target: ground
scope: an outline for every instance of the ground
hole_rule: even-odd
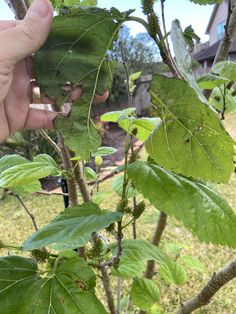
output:
[[[213,272],[215,272],[231,261],[235,258],[235,251],[221,246],[208,245],[200,242],[189,233],[181,224],[172,218],[168,218],[168,224],[162,239],[161,247],[165,248],[166,243],[181,243],[188,244],[181,253],[197,257],[203,262],[207,269],[205,274],[200,274],[195,271],[188,271],[188,282],[177,291],[176,287],[165,285],[162,281],[161,285],[157,274],[154,280],[159,284],[161,291],[161,303],[165,310],[165,313],[173,313],[180,301],[180,296],[183,301],[195,294],[207,281]],[[11,197],[7,197],[5,201],[0,201],[0,238],[3,242],[14,245],[15,244],[19,245],[30,234],[34,231],[28,218],[23,209],[15,198]],[[63,210],[63,201],[61,196],[51,196],[33,195],[24,198],[25,203],[35,216],[39,227],[41,227],[51,220],[57,214]],[[217,313],[222,314],[236,314],[236,308],[235,298],[236,292],[236,279],[228,284],[217,293],[213,300],[207,307],[195,312],[196,313],[213,314]],[[138,224],[138,236],[150,240],[158,217],[158,211],[149,204],[144,214],[141,218]],[[101,184],[100,190],[105,191],[105,197],[101,205],[103,208],[114,209],[114,205],[119,199],[111,190],[111,181],[115,178],[111,178]],[[236,198],[235,194],[236,186],[236,177],[233,175],[229,183],[218,187],[224,195],[232,207],[236,210]],[[236,126],[234,122],[236,119],[236,113],[227,118],[226,125],[227,129],[232,136],[236,139]],[[123,282],[123,291],[129,289],[129,283]],[[131,236],[131,228],[126,231],[125,237]],[[9,254],[7,250],[1,250],[0,255]]]

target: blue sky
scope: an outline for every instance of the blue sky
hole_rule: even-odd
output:
[[[166,17],[167,29],[170,29],[171,21],[176,18],[180,20],[183,28],[187,27],[188,25],[192,25],[196,32],[201,38],[203,42],[209,39],[205,34],[205,32],[213,6],[208,5],[206,6],[202,6],[191,3],[189,0],[166,0],[165,3],[166,13]],[[137,10],[132,14],[141,17],[143,16],[140,6],[140,0],[124,0],[120,1],[114,0],[98,0],[98,7],[104,7],[109,8],[113,6],[123,11],[127,10],[132,8]],[[14,18],[14,17],[4,0],[0,0],[0,20],[5,20]],[[140,32],[144,30],[141,25],[133,22],[129,22],[126,26],[130,26],[133,34]],[[159,6],[157,0],[156,7],[156,13],[160,12]]]

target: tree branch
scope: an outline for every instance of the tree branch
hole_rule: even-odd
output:
[[[159,246],[160,241],[163,233],[166,226],[167,216],[167,214],[162,211],[161,211],[159,216],[155,231],[154,232],[152,242],[155,246]],[[151,260],[149,262],[148,260],[145,276],[146,278],[151,279],[154,275],[155,266],[155,262]]]
[[[228,3],[228,14],[226,23],[225,28],[225,34],[220,44],[215,57],[213,65],[220,61],[224,61],[227,57],[233,40],[236,34],[236,4],[231,5],[231,0],[229,0]]]
[[[102,277],[102,280],[106,295],[109,309],[111,314],[116,314],[115,306],[114,302],[113,293],[111,287],[110,279],[107,271],[107,267],[103,265],[100,268],[101,273]]]
[[[236,260],[235,260],[229,264],[223,268],[223,269],[218,272],[213,274],[211,278],[208,282],[197,295],[193,297],[183,304],[176,313],[177,314],[186,314],[191,313],[195,310],[203,306],[208,304],[219,289],[221,288],[230,281],[236,277]]]
[[[15,15],[16,19],[21,20],[24,18],[27,11],[27,8],[25,3],[24,0],[5,0],[5,1],[11,9]]]
[[[62,158],[61,153],[61,151],[57,144],[55,143],[47,133],[45,130],[41,129],[42,130],[39,130],[40,135],[47,141],[50,146],[52,146],[59,156]]]
[[[25,210],[31,220],[34,227],[37,232],[38,230],[38,226],[37,226],[35,218],[33,214],[31,213],[22,200],[19,195],[15,194],[14,195],[16,198],[20,203]]]

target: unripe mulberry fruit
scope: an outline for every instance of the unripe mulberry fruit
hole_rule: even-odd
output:
[[[100,166],[103,162],[103,158],[100,156],[96,156],[95,158],[95,162],[96,166]]]
[[[153,37],[158,33],[159,27],[159,23],[158,16],[154,13],[152,13],[148,15],[149,32],[149,34]]]
[[[153,12],[153,0],[142,0],[142,7],[143,13],[147,15]]]
[[[132,213],[134,218],[137,219],[141,216],[145,209],[145,205],[144,201],[142,201],[138,203],[135,207],[133,211],[133,213]]]
[[[50,256],[49,252],[44,248],[42,249],[36,249],[31,252],[32,256],[37,262],[42,263],[46,262],[46,260],[48,260]]]

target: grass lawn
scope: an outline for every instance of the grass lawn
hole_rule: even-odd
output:
[[[188,271],[188,282],[177,291],[176,287],[165,285],[162,281],[159,285],[161,290],[161,303],[164,308],[166,313],[173,313],[180,301],[180,299],[185,300],[196,293],[204,284],[212,274],[221,268],[227,263],[231,261],[235,258],[235,251],[221,246],[208,245],[201,243],[190,234],[181,224],[172,218],[168,218],[168,224],[162,239],[161,246],[164,250],[167,243],[175,243],[186,244],[181,253],[197,257],[205,265],[207,270],[205,274],[200,274],[196,271]],[[20,245],[25,238],[34,231],[31,223],[24,210],[15,198],[11,197],[7,197],[5,201],[0,201],[0,238],[4,243]],[[63,201],[61,196],[51,196],[33,195],[24,198],[25,204],[35,216],[39,227],[43,226],[51,220],[58,213],[63,210]],[[195,312],[197,313],[226,314],[236,314],[236,280],[233,280],[216,294],[212,302],[207,307]],[[145,212],[139,221],[137,231],[139,237],[150,240],[158,217],[158,211],[149,204],[148,205]],[[111,178],[101,185],[100,189],[106,192],[106,195],[101,206],[108,209],[114,209],[114,205],[118,202],[119,198],[111,191]],[[236,209],[236,199],[235,195],[236,185],[236,178],[234,175],[229,183],[218,187],[225,196],[232,207]],[[232,122],[236,120],[236,114],[230,116],[226,122],[227,129],[236,140],[236,125]],[[131,237],[131,228],[127,228],[125,232],[125,237]],[[129,283],[123,282],[124,290],[128,289]],[[10,252],[2,250],[0,255],[5,255]],[[157,272],[155,279],[157,283],[160,283]]]

